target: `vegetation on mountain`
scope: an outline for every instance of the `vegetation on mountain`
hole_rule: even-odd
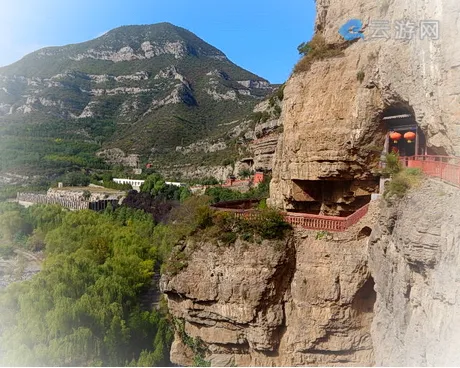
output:
[[[46,256],[42,271],[29,280],[11,285],[0,292],[0,364],[26,366],[34,365],[61,366],[156,366],[169,364],[169,350],[176,324],[163,308],[151,310],[142,303],[142,297],[150,288],[154,270],[161,267],[162,272],[174,273],[187,266],[187,255],[177,249],[177,245],[188,238],[216,239],[222,244],[231,244],[239,236],[248,241],[283,238],[289,227],[278,212],[266,209],[260,211],[257,217],[249,219],[237,219],[230,215],[212,210],[209,205],[229,192],[223,189],[219,192],[210,191],[214,196],[190,196],[184,188],[167,185],[161,176],[155,174],[148,176],[140,194],[131,190],[121,206],[115,209],[109,206],[104,212],[81,211],[73,212],[56,205],[36,205],[26,208],[13,203],[0,203],[0,257],[11,257],[15,248],[30,251],[43,251]],[[269,178],[245,196],[267,196]],[[198,349],[195,356],[197,364],[207,364]],[[105,174],[100,178],[107,181],[111,175]]]
[[[328,44],[325,39],[321,34],[315,34],[310,42],[299,44],[298,49],[299,53],[303,56],[299,62],[295,65],[294,69],[294,73],[306,72],[310,70],[312,64],[316,61],[339,56],[343,54],[342,49],[333,44]]]
[[[148,355],[153,365],[164,365],[168,363],[168,352],[172,337],[172,332],[164,314],[156,310],[150,311],[141,309],[139,296],[149,287],[157,258],[151,242],[154,226],[153,219],[142,211],[122,209],[102,214],[89,211],[71,212],[56,206],[35,206],[25,210],[10,208],[2,214],[13,220],[1,223],[2,239],[10,242],[18,238],[18,234],[36,237],[39,232],[44,236],[46,259],[42,271],[29,281],[12,285],[0,294],[2,313],[0,317],[0,357],[2,365],[49,366],[126,365]],[[31,245],[34,240],[23,243]]]
[[[141,192],[147,193],[159,200],[177,200],[183,201],[191,195],[189,189],[185,187],[180,187],[173,185],[168,185],[160,174],[153,174],[148,176],[144,183],[142,184],[141,188]]]
[[[237,81],[252,81],[266,83],[263,79],[237,66],[227,59],[224,54],[185,29],[165,23],[146,26],[130,26],[117,28],[94,40],[74,45],[46,48],[30,54],[14,64],[0,68],[0,102],[11,107],[12,114],[0,113],[0,146],[5,148],[3,153],[12,159],[3,161],[0,171],[19,169],[26,172],[53,170],[62,173],[71,166],[102,168],[102,161],[94,157],[94,152],[102,147],[115,148],[148,156],[153,148],[157,154],[175,153],[175,147],[189,144],[226,129],[222,124],[244,118],[261,99],[271,92],[271,88],[245,87]],[[128,48],[135,54],[143,57],[123,61],[101,60],[109,54],[119,53],[122,48]],[[158,50],[153,58],[145,58],[144,43],[149,43]],[[79,146],[78,152],[67,153],[54,141],[58,138],[62,139],[61,145]],[[17,147],[23,137],[27,137],[29,148],[22,153]],[[77,119],[86,107],[89,117]]]
[[[271,209],[262,209],[247,218],[239,217],[235,217],[233,213],[214,210],[201,202],[189,202],[188,211],[193,214],[194,221],[190,222],[186,228],[181,228],[182,231],[186,230],[191,246],[187,247],[181,246],[169,247],[171,254],[162,267],[162,272],[173,276],[188,266],[189,258],[195,247],[203,241],[217,244],[219,246],[229,245],[234,243],[239,237],[244,241],[261,243],[265,239],[282,239],[287,236],[291,228],[289,224],[285,222],[283,217],[278,211]]]
[[[219,186],[207,188],[205,192],[205,195],[210,197],[212,203],[216,203],[226,201],[242,199],[264,199],[269,197],[269,188],[271,177],[270,175],[265,175],[263,182],[252,188],[248,191],[244,193],[238,191],[223,187],[219,187]]]
[[[419,186],[423,176],[422,170],[418,168],[404,168],[401,162],[399,154],[391,153],[386,154],[384,159],[385,165],[381,172],[382,176],[391,179],[385,189],[384,198],[389,199],[394,196],[400,198],[404,197],[409,189]]]

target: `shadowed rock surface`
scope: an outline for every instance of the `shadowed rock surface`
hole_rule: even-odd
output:
[[[371,237],[369,248],[370,254],[369,260],[371,272],[374,278],[377,295],[374,320],[372,326],[372,337],[377,365],[392,366],[454,366],[460,364],[460,352],[458,348],[460,335],[460,191],[448,185],[434,181],[426,181],[420,189],[412,192],[405,200],[394,202],[391,206],[383,205],[380,217]]]

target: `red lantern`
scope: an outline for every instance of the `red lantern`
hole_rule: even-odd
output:
[[[398,141],[402,138],[402,134],[401,134],[397,132],[391,132],[390,135],[390,139],[392,139],[395,144],[399,142]]]
[[[408,132],[404,134],[404,139],[406,139],[408,143],[412,143],[413,139],[414,141],[416,137],[416,134],[413,132]]]

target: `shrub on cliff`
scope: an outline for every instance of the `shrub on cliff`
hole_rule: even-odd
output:
[[[417,168],[407,168],[403,169],[393,176],[387,187],[383,196],[387,199],[393,196],[400,198],[404,197],[408,190],[412,188],[416,187],[420,184],[422,177],[422,171]]]
[[[387,155],[386,153],[384,160],[385,166],[382,171],[382,176],[387,177],[393,176],[401,171],[403,167],[400,161],[400,157],[399,154],[395,153],[388,153]]]
[[[328,44],[323,36],[317,33],[308,43],[303,43],[299,45],[298,50],[300,54],[304,55],[302,59],[298,62],[294,68],[294,73],[305,72],[309,71],[312,65],[315,61],[338,56],[343,55],[342,50],[335,45],[331,44]]]
[[[177,207],[179,201],[172,201],[154,197],[148,193],[144,192],[139,193],[133,190],[128,192],[128,194],[123,201],[123,205],[132,208],[139,209],[151,214],[156,223],[163,222],[173,208]]]
[[[205,238],[210,240],[217,239],[225,244],[232,244],[239,236],[244,240],[252,242],[255,239],[283,239],[286,235],[286,231],[292,228],[289,224],[285,222],[281,213],[273,209],[266,208],[253,213],[246,218],[242,217],[237,217],[232,213],[216,211],[212,216],[212,223],[209,223],[204,234]]]
[[[287,230],[292,228],[284,219],[280,212],[276,210],[268,208],[260,211],[258,216],[253,219],[249,220],[249,223],[252,228],[254,228],[255,232],[265,239],[283,239]]]

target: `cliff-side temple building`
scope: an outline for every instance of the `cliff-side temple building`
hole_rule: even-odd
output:
[[[317,1],[316,35],[323,38],[330,47],[340,51],[335,56],[312,61],[305,70],[295,72],[286,83],[281,117],[283,132],[278,142],[274,161],[269,204],[284,211],[340,216],[345,216],[371,200],[372,195],[380,192],[379,167],[383,154],[396,151],[400,156],[431,155],[460,155],[460,101],[458,92],[460,49],[448,46],[455,43],[455,32],[445,32],[438,38],[420,34],[421,30],[411,39],[401,39],[392,34],[385,40],[375,39],[370,21],[364,22],[360,38],[353,41],[346,41],[339,32],[340,25],[351,19],[360,19],[364,13],[370,20],[382,17],[380,6],[370,3],[354,7],[338,1]],[[400,14],[410,15],[416,20],[436,18],[436,9],[432,3],[421,13],[411,13],[412,6],[417,9],[416,1],[392,3],[389,24],[394,25]],[[443,22],[457,23],[451,12],[445,11]],[[343,18],[337,19],[337,14],[342,14]]]

